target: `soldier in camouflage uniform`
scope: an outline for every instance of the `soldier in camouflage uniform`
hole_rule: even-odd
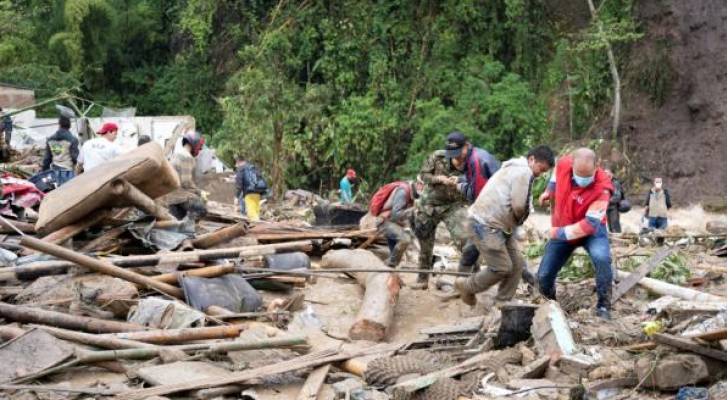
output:
[[[427,158],[420,171],[420,178],[425,184],[425,189],[415,204],[415,210],[414,221],[415,233],[420,245],[419,269],[431,269],[436,228],[440,222],[444,221],[449,232],[458,249],[462,249],[465,239],[463,222],[466,218],[465,197],[458,189],[457,185],[463,172],[457,169],[447,157],[445,150],[437,150]],[[412,287],[418,289],[426,289],[428,285],[429,274],[418,274],[417,283]]]

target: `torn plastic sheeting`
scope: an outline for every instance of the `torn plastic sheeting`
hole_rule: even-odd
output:
[[[172,329],[204,326],[205,316],[202,312],[195,310],[180,302],[173,301],[157,297],[149,297],[140,300],[138,304],[130,310],[127,320],[129,322],[136,323],[158,329]]]
[[[0,266],[5,267],[10,267],[15,265],[16,261],[18,258],[16,254],[10,251],[3,248],[0,248]]]
[[[258,310],[262,305],[262,299],[255,289],[242,277],[234,274],[228,274],[221,277],[211,278],[190,277],[186,276],[182,277],[180,285],[183,289],[187,303],[197,310],[203,311],[213,305],[225,308],[234,312],[250,312]]]
[[[156,250],[173,250],[179,247],[184,240],[191,238],[194,234],[194,223],[187,219],[182,225],[168,229],[158,229],[154,228],[154,221],[144,225],[136,224],[131,225],[127,229],[134,237],[142,242],[145,247]],[[193,227],[190,232],[189,224],[192,223]]]

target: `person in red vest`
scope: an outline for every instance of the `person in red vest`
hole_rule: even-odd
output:
[[[605,319],[610,319],[612,283],[613,279],[610,246],[606,226],[606,212],[613,189],[611,178],[605,171],[598,167],[595,153],[587,148],[579,148],[569,155],[559,159],[546,190],[538,199],[542,205],[549,199],[553,199],[552,218],[548,242],[538,270],[539,291],[547,298],[556,299],[555,281],[560,270],[577,247],[584,247],[595,267],[597,295],[596,316]]]
[[[407,228],[408,221],[412,218],[414,202],[423,188],[423,182],[411,182],[397,181],[385,185],[378,189],[370,202],[369,211],[372,215],[377,217],[378,230],[383,233],[387,241],[390,253],[387,263],[389,267],[396,268],[412,241],[412,235]]]

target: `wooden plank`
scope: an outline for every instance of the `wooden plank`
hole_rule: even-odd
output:
[[[254,379],[296,370],[313,367],[367,355],[390,352],[402,347],[400,343],[365,348],[361,350],[348,352],[342,352],[329,350],[302,356],[287,361],[252,369],[236,372],[230,376],[213,379],[200,379],[177,385],[167,385],[144,389],[140,389],[128,391],[115,397],[118,400],[129,400],[144,399],[151,396],[162,396],[167,394],[198,389],[209,388],[244,382]]]
[[[653,335],[654,340],[658,343],[667,345],[698,354],[726,362],[727,360],[726,353],[723,351],[699,345],[691,340],[682,338],[667,334],[658,333]]]
[[[310,373],[295,400],[316,400],[322,386],[331,367],[331,364],[327,364],[317,368]]]
[[[689,335],[682,336],[681,338],[688,339],[698,339],[711,342],[723,340],[727,339],[727,330],[725,328],[717,330],[709,331],[704,333]],[[623,347],[624,350],[631,351],[635,351],[650,350],[656,348],[656,343],[653,341],[646,341],[648,342],[639,343],[629,346]]]
[[[613,304],[640,281],[641,279],[645,277],[651,272],[667,257],[672,254],[675,250],[674,248],[667,247],[661,249],[651,258],[645,262],[636,270],[626,278],[622,280],[613,292],[612,303]]]

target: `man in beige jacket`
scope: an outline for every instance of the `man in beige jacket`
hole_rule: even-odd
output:
[[[466,278],[458,278],[454,284],[465,304],[473,305],[477,302],[475,294],[486,290],[499,283],[498,293],[496,297],[497,301],[507,301],[513,298],[526,263],[513,236],[514,230],[524,222],[529,214],[531,206],[531,189],[534,178],[554,167],[554,153],[549,147],[541,145],[530,150],[525,158],[512,159],[504,163],[498,171],[491,178],[474,203],[468,210],[468,233],[472,241],[477,247],[485,261],[486,267],[476,274]]]

